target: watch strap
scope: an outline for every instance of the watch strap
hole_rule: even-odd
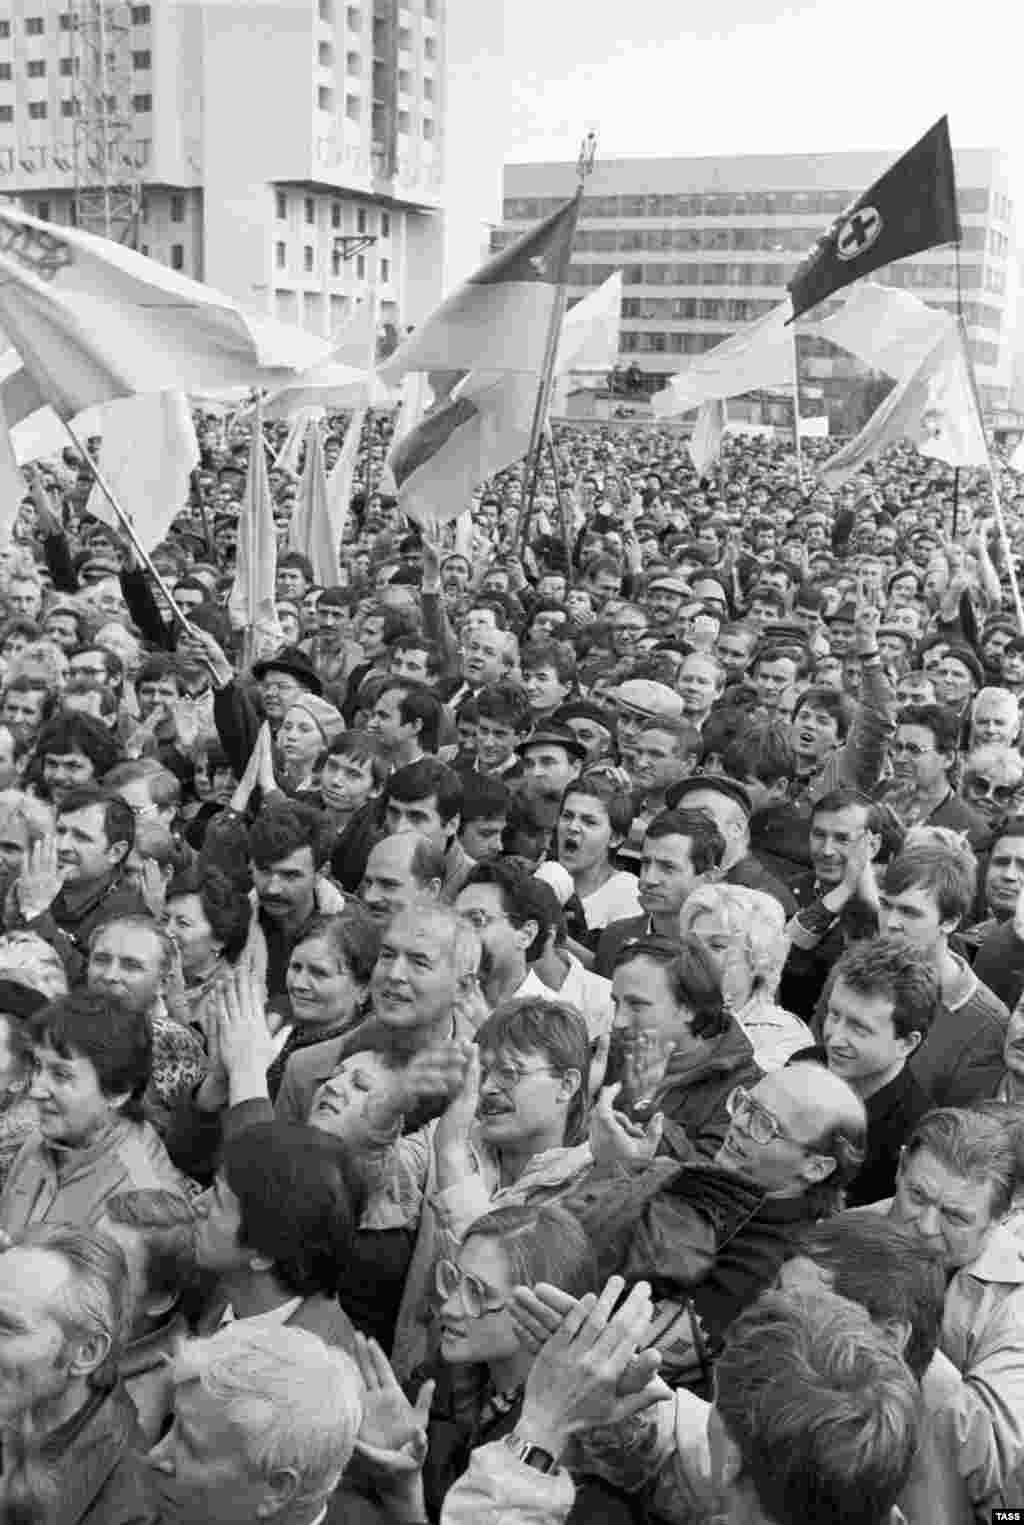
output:
[[[527,1466],[544,1474],[552,1474],[558,1470],[557,1460],[552,1454],[541,1447],[521,1439],[514,1432],[503,1438],[504,1442],[517,1458]]]

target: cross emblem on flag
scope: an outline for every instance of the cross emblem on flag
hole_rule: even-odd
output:
[[[841,261],[853,260],[871,248],[882,232],[883,220],[880,214],[873,206],[863,206],[842,219],[836,235],[836,254]]]

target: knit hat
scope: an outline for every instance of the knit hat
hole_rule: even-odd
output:
[[[319,728],[328,747],[345,729],[345,722],[340,712],[327,701],[318,696],[308,693],[301,693],[288,705],[289,709],[297,708],[305,712]]]

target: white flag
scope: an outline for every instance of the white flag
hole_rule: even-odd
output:
[[[351,504],[353,482],[363,428],[366,416],[366,409],[359,409],[352,413],[339,455],[327,480],[328,511],[336,545],[340,547],[346,527]]]
[[[794,373],[794,339],[786,323],[792,312],[788,298],[758,320],[691,362],[686,371],[673,377],[666,388],[652,397],[651,402],[655,416],[673,416],[691,411],[710,399],[734,397],[756,390],[792,388]]]
[[[329,507],[327,478],[324,463],[323,448],[319,424],[314,420],[310,424],[306,439],[305,463],[289,534],[289,547],[304,554],[312,564],[314,580],[323,587],[335,586],[339,583],[338,540],[334,533]]]
[[[893,390],[856,437],[831,458],[821,472],[822,479],[830,488],[840,484],[891,445],[909,438],[923,455],[942,460],[953,467],[988,467],[989,457],[961,322],[956,322],[938,341],[916,370]]]
[[[849,294],[839,312],[815,325],[817,335],[848,351],[873,369],[881,371],[899,381],[906,379],[929,355],[938,341],[955,323],[955,317],[943,310],[929,306],[908,292],[862,281],[848,288]]]
[[[99,467],[131,522],[143,550],[150,552],[163,541],[175,517],[186,507],[191,472],[199,465],[199,449],[187,398],[178,391],[122,398],[103,406]],[[101,487],[95,484],[87,504],[87,512],[120,531],[120,523]]]
[[[253,631],[252,660],[274,653],[282,646],[283,638],[276,614],[276,584],[277,548],[263,437],[261,408],[257,407],[252,433],[246,487],[239,519],[235,577],[228,605],[234,628]]]
[[[694,431],[689,443],[689,454],[699,477],[706,476],[709,468],[719,459],[727,420],[726,399],[710,399],[701,405]]]

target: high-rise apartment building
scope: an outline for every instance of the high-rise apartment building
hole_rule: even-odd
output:
[[[899,156],[897,152],[685,158],[598,160],[583,201],[571,271],[570,301],[622,268],[624,279],[621,356],[624,365],[635,362],[651,391],[686,366],[686,356],[702,354],[785,299],[787,281],[820,232]],[[964,314],[982,402],[991,414],[1006,405],[1010,383],[1017,281],[1014,218],[1005,157],[994,150],[966,150],[955,154],[962,232],[960,277]],[[572,193],[575,177],[572,164],[541,163],[506,165],[503,230],[491,242],[496,247],[514,238]],[[952,247],[921,253],[877,272],[874,280],[908,289],[930,304],[955,309],[957,298],[957,258]],[[809,392],[838,409],[851,379],[865,374],[858,362],[821,340],[800,339],[801,376]]]
[[[113,0],[0,0],[0,195],[16,196],[24,209],[59,223],[75,216],[76,114],[90,107],[82,66],[101,11],[113,116],[122,126],[110,136],[108,178],[136,181],[139,193],[137,245],[142,251],[234,295],[238,300],[327,337],[335,333],[358,301],[373,292],[382,325],[405,326],[419,321],[440,296],[445,273],[486,251],[487,226],[500,219],[502,87],[487,61],[501,60],[502,0],[153,0],[145,5]],[[450,133],[465,134],[477,113],[483,123],[472,164],[446,150]],[[468,50],[478,66],[450,95],[449,78]],[[79,129],[78,181],[104,177],[94,148],[92,163],[83,165]]]

